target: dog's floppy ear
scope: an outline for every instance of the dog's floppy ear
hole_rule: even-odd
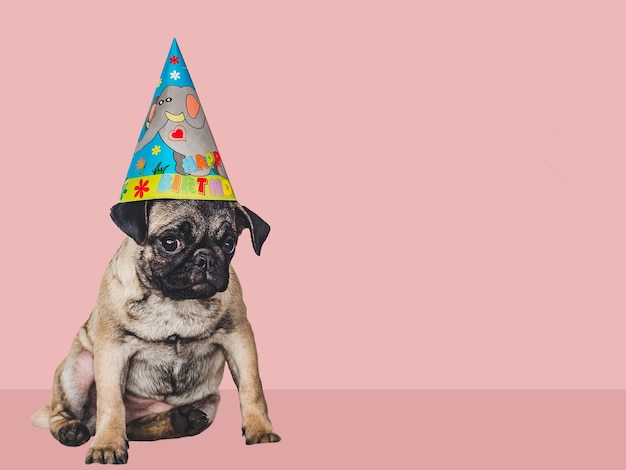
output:
[[[250,229],[253,247],[256,254],[260,255],[262,246],[269,234],[270,230],[270,226],[260,217],[252,211],[244,206],[238,204],[237,207],[236,221],[239,232],[246,228]]]
[[[143,244],[147,238],[148,215],[149,206],[147,201],[133,201],[129,202],[119,203],[113,206],[110,211],[110,215],[115,224],[127,235],[139,244]]]

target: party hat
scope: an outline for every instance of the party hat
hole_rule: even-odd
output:
[[[181,199],[236,200],[235,196],[188,70],[175,38],[169,52],[134,153],[123,187],[120,202],[126,202],[153,199]]]

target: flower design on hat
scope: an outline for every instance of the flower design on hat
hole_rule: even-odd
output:
[[[138,185],[134,187],[135,191],[134,195],[135,199],[136,197],[143,198],[144,194],[144,192],[148,192],[149,190],[149,181],[147,180],[140,179]]]
[[[137,170],[141,172],[142,176],[146,164],[146,160],[143,158],[141,158],[137,161],[136,166]]]

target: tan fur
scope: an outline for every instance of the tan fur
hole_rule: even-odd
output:
[[[281,439],[273,430],[268,414],[259,373],[254,335],[247,319],[240,284],[231,266],[228,288],[208,299],[188,300],[173,300],[152,293],[139,276],[142,272],[143,247],[128,237],[121,245],[105,271],[96,304],[89,318],[76,335],[68,355],[55,372],[51,402],[33,415],[33,425],[49,428],[54,437],[70,446],[83,444],[77,435],[95,436],[86,457],[86,462],[126,463],[128,440],[151,440],[192,435],[198,430],[192,426],[207,426],[213,421],[219,400],[219,388],[226,361],[239,391],[242,422],[246,443],[275,442]],[[150,221],[150,230],[156,230],[168,221],[165,211],[155,211],[154,221]],[[172,384],[160,383],[159,369],[154,365],[160,365],[169,372]],[[196,410],[206,413],[206,422],[191,419],[200,415]]]

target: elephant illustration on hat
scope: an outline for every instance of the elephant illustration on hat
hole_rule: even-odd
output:
[[[134,153],[139,152],[155,138],[157,133],[165,144],[172,149],[176,167],[176,172],[185,175],[206,176],[212,172],[227,178],[225,170],[218,153],[216,145],[197,95],[193,87],[189,86],[180,87],[172,85],[164,88],[159,96],[154,99],[147,116],[143,135],[138,142]]]

